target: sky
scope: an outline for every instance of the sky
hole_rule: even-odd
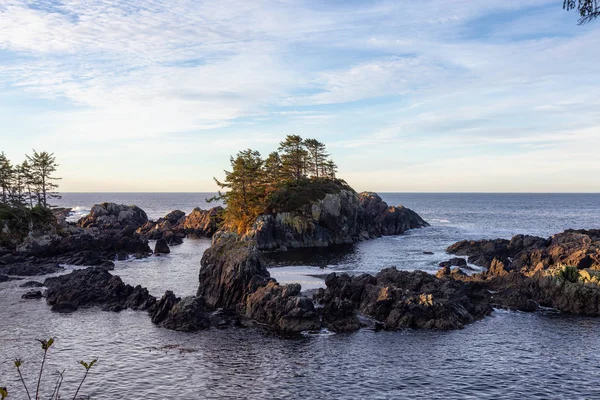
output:
[[[15,163],[33,150],[54,152],[59,164],[60,191],[196,192],[217,190],[212,177],[222,177],[230,156],[247,147],[268,155],[288,133],[316,138],[325,143],[339,167],[338,175],[359,191],[411,192],[600,192],[600,20],[579,27],[576,13],[562,10],[562,0],[477,1],[468,0],[358,1],[353,0],[205,1],[150,0],[140,1],[28,1],[0,0],[0,149]]]

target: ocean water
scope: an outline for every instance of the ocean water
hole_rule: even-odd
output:
[[[194,333],[175,332],[154,326],[144,312],[128,311],[113,314],[90,308],[66,315],[52,314],[43,301],[19,299],[26,289],[19,288],[19,280],[0,284],[0,386],[8,386],[14,399],[25,398],[11,360],[23,357],[25,374],[31,390],[41,354],[34,339],[53,336],[57,339],[48,363],[46,391],[53,389],[53,371],[66,368],[63,394],[71,394],[83,372],[77,361],[99,358],[82,392],[98,399],[200,399],[204,398],[293,399],[417,399],[497,399],[600,398],[600,319],[577,317],[551,312],[525,313],[496,310],[491,316],[457,331],[443,332],[419,330],[380,332],[365,330],[352,334],[320,334],[288,339],[253,329],[210,330]],[[402,204],[416,211],[433,226],[395,237],[382,238],[327,252],[297,252],[269,258],[272,275],[282,282],[301,282],[305,289],[323,285],[317,276],[332,271],[375,272],[392,264],[402,269],[437,271],[437,263],[450,257],[443,250],[457,240],[502,237],[523,233],[547,236],[569,228],[600,228],[600,194],[414,194],[385,193],[381,196],[391,205]],[[128,283],[145,285],[157,297],[169,289],[182,296],[195,294],[201,253],[210,245],[209,240],[186,240],[181,246],[173,246],[171,255],[117,263],[114,272]],[[140,205],[153,220],[176,208],[188,212],[195,207],[207,207],[204,200],[212,194],[83,194],[67,193],[60,205],[78,208],[80,216],[95,203],[106,201]]]

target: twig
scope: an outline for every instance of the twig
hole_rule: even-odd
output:
[[[21,359],[16,359],[15,362],[14,361],[16,367],[21,381],[25,389],[28,399],[31,400],[31,397],[27,387],[25,383],[24,379],[20,370],[20,367],[22,363]]]

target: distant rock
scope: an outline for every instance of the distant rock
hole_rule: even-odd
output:
[[[137,229],[136,233],[145,238],[151,240],[165,239],[168,244],[181,244],[185,235],[183,225],[186,218],[184,211],[176,210],[169,213],[155,222],[149,221]]]
[[[297,248],[326,247],[343,244],[350,244],[360,240],[370,239],[386,235],[403,234],[406,230],[428,226],[428,224],[412,211],[401,206],[389,207],[377,194],[369,192],[357,193],[346,185],[335,181],[320,185],[316,183],[314,189],[310,184],[304,189],[307,193],[295,193],[288,195],[293,199],[300,196],[305,196],[303,201],[296,200],[286,203],[285,207],[273,208],[271,212],[258,216],[252,228],[247,234],[248,238],[256,241],[258,250],[265,251]]]
[[[115,229],[118,230],[129,229],[136,230],[147,222],[148,218],[145,212],[140,208],[134,205],[129,206],[125,205],[119,205],[115,203],[103,203],[94,205],[91,209],[89,214],[78,221],[77,225],[83,228]]]
[[[534,236],[516,235],[510,241],[502,239],[473,241],[464,241],[453,244],[447,250],[450,254],[467,255],[470,263],[490,269],[494,260],[497,271],[500,262],[504,271],[520,271],[525,272],[546,269],[554,265],[561,264],[577,267],[579,269],[587,269],[600,270],[600,230],[568,230],[546,239]]]

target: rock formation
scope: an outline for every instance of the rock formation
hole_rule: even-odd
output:
[[[331,274],[326,277],[326,289],[320,289],[315,297],[323,306],[322,314],[325,326],[334,331],[350,331],[358,329],[359,325],[357,313],[361,313],[379,321],[384,329],[393,330],[407,328],[456,329],[490,314],[492,310],[488,292],[480,286],[459,281],[444,281],[422,271],[399,271],[394,268],[386,268],[374,276],[365,274],[353,277],[346,274]]]
[[[333,245],[348,244],[361,240],[379,237],[383,235],[395,235],[404,233],[406,230],[429,226],[426,222],[414,212],[402,206],[390,207],[376,194],[368,192],[359,194],[350,188],[338,183],[334,190],[314,194],[295,206],[273,211],[259,216],[247,236],[256,241],[258,250],[285,250],[289,248],[326,247]]]

